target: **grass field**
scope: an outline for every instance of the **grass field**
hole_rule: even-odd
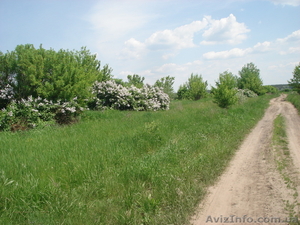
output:
[[[300,95],[298,93],[294,92],[293,93],[289,93],[287,99],[289,101],[296,107],[300,114]]]
[[[242,105],[235,106],[228,110],[219,108],[209,99],[197,101],[172,101],[169,111],[147,112],[121,111],[85,112],[80,123],[63,127],[49,127],[44,129],[13,133],[0,133],[0,224],[106,224],[110,225],[135,224],[186,224],[199,202],[203,197],[207,186],[212,184],[224,169],[245,136],[263,115],[270,98],[275,96],[266,95],[261,97],[250,99]]]

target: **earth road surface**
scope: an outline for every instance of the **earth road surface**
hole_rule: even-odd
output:
[[[300,163],[300,117],[297,111],[293,105],[285,100],[286,95],[281,95],[280,97],[272,99],[268,108],[263,117],[243,142],[226,170],[216,183],[215,185],[209,188],[206,198],[199,206],[198,213],[191,219],[191,224],[195,225],[216,224],[248,224],[265,225],[288,224],[297,218],[290,214],[288,208],[294,206],[293,210],[300,211],[295,204],[300,203],[300,185],[299,181]],[[289,170],[288,174],[283,175],[278,169],[277,149],[272,145],[273,121],[280,113],[285,119],[286,129],[288,141],[289,155],[292,165]],[[287,178],[293,177],[293,189],[287,185]]]

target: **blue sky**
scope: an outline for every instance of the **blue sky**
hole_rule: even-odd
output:
[[[44,48],[78,50],[85,45],[91,52],[96,54],[102,65],[107,64],[112,67],[114,77],[126,80],[127,74],[139,74],[145,78],[146,83],[153,84],[158,79],[169,75],[175,77],[174,87],[176,92],[180,84],[186,82],[191,73],[202,75],[203,79],[208,81],[209,85],[214,85],[220,73],[228,70],[237,76],[240,69],[246,64],[252,62],[259,68],[261,77],[265,85],[286,83],[292,76],[293,69],[300,61],[300,0],[171,0],[38,0],[0,0],[0,52],[12,51],[19,44],[33,44],[37,49],[41,43]]]

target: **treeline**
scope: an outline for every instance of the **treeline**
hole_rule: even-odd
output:
[[[208,96],[208,84],[201,75],[192,73],[186,83],[182,84],[176,93],[173,87],[175,77],[167,76],[158,80],[152,85],[144,84],[145,78],[136,74],[128,75],[126,81],[113,77],[112,70],[106,63],[103,67],[97,57],[84,47],[78,51],[45,49],[41,45],[37,48],[30,44],[16,46],[14,51],[4,53],[0,52],[0,110],[0,130],[24,129],[56,122],[61,123],[70,123],[76,121],[79,114],[86,109],[102,110],[107,109],[130,110],[167,110],[171,99],[181,99],[198,100]],[[211,93],[219,106],[226,108],[246,98],[278,91],[273,86],[264,86],[261,78],[259,69],[252,63],[247,63],[239,72],[239,76],[235,76],[230,72],[226,71],[220,74],[216,86],[211,88]],[[299,78],[294,77],[291,81],[292,84],[299,82]]]

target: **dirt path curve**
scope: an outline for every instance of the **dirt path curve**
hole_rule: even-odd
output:
[[[208,194],[205,200],[200,204],[198,214],[191,220],[191,224],[195,225],[214,224],[264,224],[289,224],[276,219],[279,218],[284,219],[289,216],[285,210],[286,203],[284,201],[288,200],[292,201],[294,192],[288,188],[278,170],[274,158],[274,151],[271,144],[273,125],[273,120],[281,113],[286,119],[287,132],[290,152],[296,171],[300,171],[300,118],[295,108],[288,102],[284,100],[286,96],[282,94],[280,97],[272,99],[269,107],[266,111],[264,116],[243,142],[227,169],[216,184],[208,190]],[[297,201],[300,203],[299,195]],[[300,188],[297,192],[300,193]]]

